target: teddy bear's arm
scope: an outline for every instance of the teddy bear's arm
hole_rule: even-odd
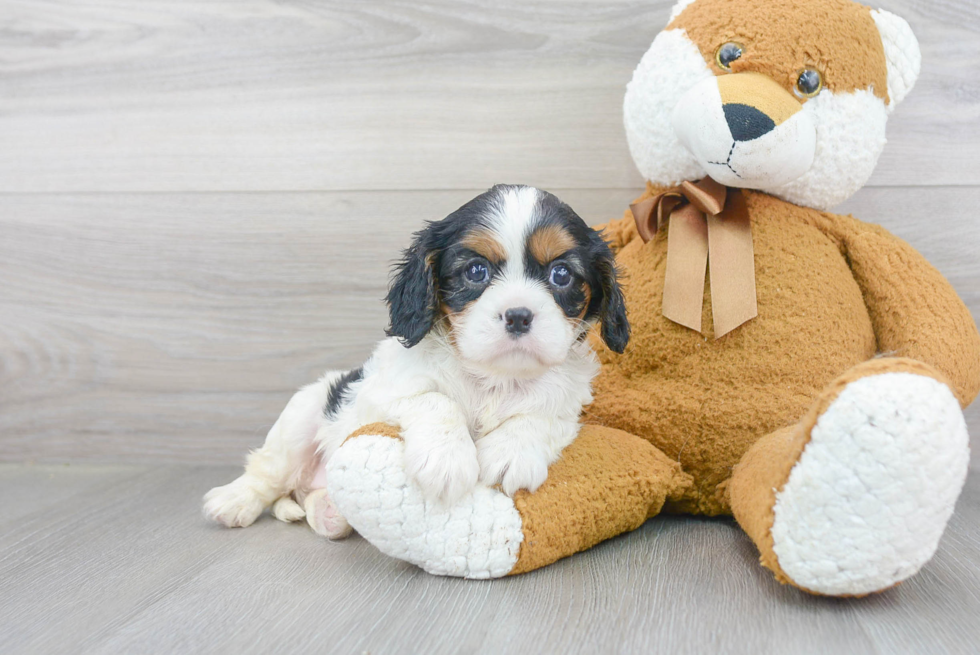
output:
[[[851,217],[826,215],[825,231],[839,242],[860,287],[873,324],[879,353],[916,359],[936,367],[948,378],[961,404],[966,407],[980,392],[980,334],[970,312],[948,281],[913,247],[880,227],[863,223]]]

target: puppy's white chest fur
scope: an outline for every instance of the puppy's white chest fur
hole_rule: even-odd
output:
[[[458,391],[454,396],[458,403],[467,408],[467,424],[474,439],[479,439],[497,428],[509,418],[523,414],[553,414],[557,417],[577,417],[582,407],[592,401],[591,381],[598,372],[598,365],[591,351],[582,346],[581,352],[573,352],[564,363],[533,379],[503,379],[499,381],[489,381],[463,371]]]
[[[523,415],[550,415],[562,420],[577,420],[582,407],[592,401],[591,382],[600,368],[590,347],[584,342],[574,344],[564,362],[535,377],[494,379],[467,369],[465,364],[447,350],[444,340],[434,335],[425,339],[414,348],[406,349],[395,339],[388,339],[380,343],[364,367],[363,379],[350,387],[350,400],[336,416],[335,438],[341,440],[357,427],[374,422],[389,422],[400,426],[405,417],[393,410],[401,399],[432,392],[447,396],[461,410],[472,439],[477,440],[500,427],[508,419]],[[323,448],[332,452],[332,443]]]

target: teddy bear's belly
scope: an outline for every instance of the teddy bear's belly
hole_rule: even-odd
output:
[[[705,290],[702,335],[665,319],[660,313],[667,242],[662,233],[646,245],[637,239],[621,250],[616,260],[626,272],[625,292],[633,334],[628,350],[622,357],[600,348],[603,369],[595,382],[595,402],[587,409],[586,420],[627,431],[649,440],[695,477],[696,497],[684,510],[715,514],[728,512],[727,503],[714,488],[730,476],[732,468],[757,438],[800,420],[819,391],[848,368],[875,355],[876,342],[862,294],[837,246],[815,228],[798,222],[780,225],[753,219],[759,316],[716,341],[711,333],[710,289]]]

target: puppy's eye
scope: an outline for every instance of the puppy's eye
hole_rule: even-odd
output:
[[[822,76],[816,69],[807,68],[800,72],[796,83],[795,90],[798,96],[809,98],[816,96],[822,89]]]
[[[718,66],[725,70],[730,70],[731,63],[738,59],[742,56],[743,52],[742,46],[734,42],[729,42],[721,45],[716,53],[716,62]]]
[[[481,284],[485,282],[489,279],[489,270],[486,264],[479,262],[470,262],[464,271],[464,275],[467,281],[476,284]]]
[[[566,266],[562,264],[557,264],[551,269],[550,276],[550,283],[557,288],[563,288],[568,286],[572,280],[572,274]]]

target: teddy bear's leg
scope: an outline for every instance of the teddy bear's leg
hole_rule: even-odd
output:
[[[737,465],[727,490],[735,518],[761,551],[761,561],[778,579],[814,593],[829,595],[862,595],[884,590],[912,576],[933,556],[965,479],[969,462],[968,434],[960,405],[939,372],[924,364],[909,359],[883,358],[859,364],[826,388],[802,422],[759,439]]]
[[[520,490],[512,499],[496,488],[478,487],[451,507],[426,499],[405,477],[403,444],[394,428],[377,423],[352,434],[327,463],[327,492],[343,515],[360,534],[386,554],[417,565],[434,574],[474,578],[499,577],[533,570],[637,527],[660,510],[666,500],[690,486],[691,478],[680,471],[680,467],[643,439],[617,430],[586,425],[549,471],[548,480],[533,494]]]

